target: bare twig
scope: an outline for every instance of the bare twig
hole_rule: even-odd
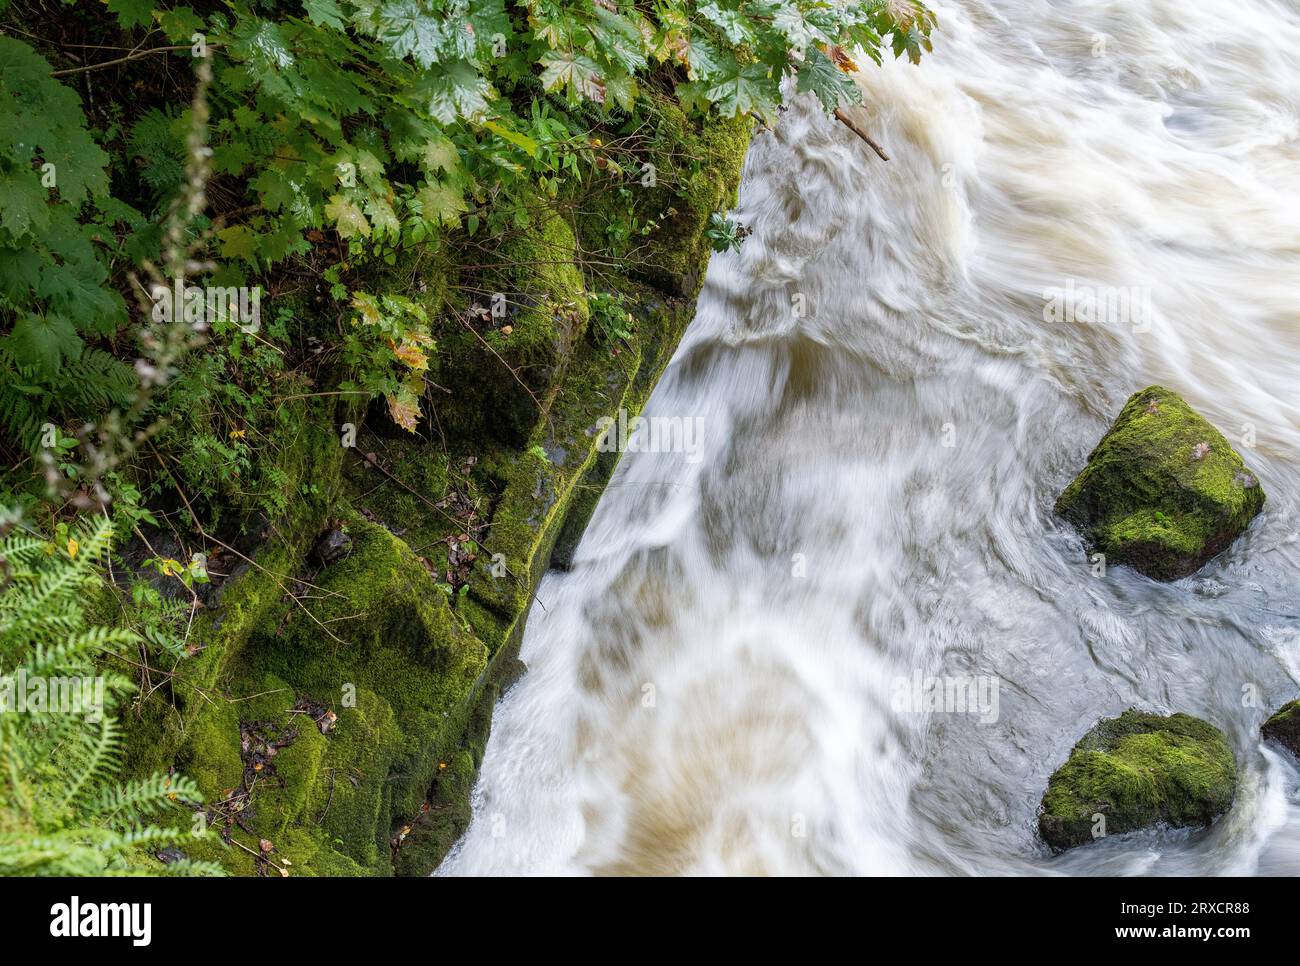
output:
[[[890,157],[878,143],[869,135],[841,108],[837,108],[834,113],[835,117],[868,145],[883,161],[889,161]]]
[[[187,50],[191,50],[192,44],[182,44],[157,47],[133,52],[124,56],[110,60],[75,68],[69,68],[51,72],[50,77],[59,77],[78,74],[109,67],[133,61],[155,54]],[[219,47],[219,44],[209,43],[208,47]]]

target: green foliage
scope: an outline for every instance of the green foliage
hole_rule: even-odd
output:
[[[634,324],[633,316],[628,310],[624,298],[614,293],[602,292],[593,292],[588,295],[591,322],[597,339],[601,344],[614,345],[631,337]]]
[[[661,167],[671,191],[689,192],[690,159],[667,159],[647,133],[648,91],[715,118],[754,115],[774,124],[786,79],[830,109],[859,100],[849,50],[880,60],[886,49],[915,60],[928,45],[935,19],[917,0],[661,0],[652,6],[609,0],[309,0],[300,5],[238,0],[219,5],[171,6],[140,0],[111,0],[56,16],[42,40],[0,36],[0,423],[10,449],[35,453],[47,422],[69,433],[127,406],[140,384],[134,357],[149,346],[146,285],[133,281],[167,244],[185,243],[198,284],[261,284],[269,294],[286,273],[325,279],[333,307],[314,300],[312,312],[337,315],[339,341],[322,358],[344,364],[344,391],[385,397],[393,420],[410,431],[419,423],[426,370],[437,367],[426,325],[408,307],[378,305],[380,320],[346,321],[373,273],[401,265],[403,252],[445,240],[466,250],[525,230],[555,213],[539,210],[538,198],[575,211],[597,198],[610,245],[621,258],[674,213],[672,203],[645,206],[647,163]],[[260,478],[254,454],[269,438],[288,369],[282,347],[205,319],[211,347],[179,371],[161,373],[168,390],[141,419],[171,419],[157,439],[182,484],[201,497],[250,492],[273,509],[273,480]],[[192,177],[193,135],[200,110],[186,86],[194,50],[211,59],[212,79],[202,110],[213,183],[177,233],[165,222]],[[140,52],[163,36],[178,48],[121,64],[87,62],[68,56],[74,36]],[[734,248],[742,236],[724,220],[709,236],[718,251]],[[20,0],[4,15],[29,25],[40,18]],[[154,82],[164,57],[175,92]],[[86,104],[75,89],[98,92]]]
[[[144,823],[181,804],[202,801],[196,785],[182,776],[157,774],[118,785],[112,781],[119,754],[120,732],[111,711],[119,697],[133,688],[129,680],[100,666],[105,656],[140,646],[140,636],[126,628],[87,626],[82,601],[100,578],[95,568],[108,551],[112,530],[107,520],[98,519],[88,526],[63,531],[56,542],[25,534],[8,536],[0,546],[5,581],[0,591],[0,676],[12,697],[23,684],[50,683],[54,677],[102,683],[102,690],[71,688],[63,692],[72,702],[38,709],[9,707],[0,714],[0,874],[47,875],[121,874],[130,872],[144,849],[156,849],[182,841],[191,833],[187,822],[180,829]],[[146,871],[191,874],[216,873],[215,865],[179,862]]]
[[[723,253],[728,251],[739,250],[744,239],[749,233],[749,229],[720,213],[715,212],[711,215],[705,231],[706,236],[716,252]]]

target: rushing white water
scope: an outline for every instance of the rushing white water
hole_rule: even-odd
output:
[[[1294,0],[1244,0],[1231,10],[1183,0],[941,2],[934,57],[863,71],[864,124],[894,157],[883,163],[843,126],[800,103],[752,145],[737,217],[754,230],[739,253],[713,258],[696,318],[646,413],[705,418],[701,461],[679,453],[626,453],[569,572],[546,577],[522,649],[528,672],[500,702],[475,799],[475,819],[442,873],[841,873],[1300,874],[1300,778],[1292,762],[1257,739],[1268,710],[1300,694],[1300,385],[1300,8]],[[1194,577],[1164,586],[1117,567],[1095,577],[1078,538],[1050,508],[1129,393],[1155,382],[1178,390],[1230,438],[1262,480],[1269,501],[1246,535]],[[1036,836],[1036,809],[1048,777],[1086,729],[1131,705],[1201,715],[1226,731],[1242,776],[1235,809],[1211,829],[1117,837],[1053,858]],[[905,710],[892,701],[896,681],[917,675],[984,675],[998,683],[996,716]],[[1044,313],[1053,292],[1129,292],[1130,310],[1091,319]]]

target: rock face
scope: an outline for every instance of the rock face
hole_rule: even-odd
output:
[[[1110,564],[1124,563],[1157,580],[1172,580],[1187,576],[1232,543],[1264,505],[1265,496],[1260,483],[1223,436],[1175,393],[1154,385],[1133,395],[1088,459],[1087,465],[1056,501],[1055,512],[1077,527]]]
[[[1237,780],[1235,759],[1221,731],[1206,722],[1182,713],[1164,716],[1129,709],[1118,718],[1102,720],[1077,743],[1065,764],[1052,775],[1043,802],[1038,826],[1043,839],[1057,852],[1093,841],[1095,828],[1109,836],[1165,823],[1175,827],[1206,826],[1232,806]],[[1095,816],[1104,816],[1103,824]]]
[[[1264,738],[1276,741],[1286,747],[1295,755],[1300,756],[1300,699],[1285,705],[1270,717],[1261,728],[1261,734]]]

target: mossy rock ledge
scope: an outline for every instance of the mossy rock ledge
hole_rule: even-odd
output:
[[[1067,761],[1051,776],[1041,809],[1038,826],[1043,840],[1057,853],[1092,841],[1096,838],[1140,830],[1163,823],[1173,827],[1206,827],[1232,806],[1237,786],[1236,762],[1223,734],[1207,722],[1182,713],[1165,716],[1129,709],[1117,718],[1102,720],[1075,745]]]
[[[1127,564],[1155,580],[1169,581],[1188,576],[1229,545],[1244,531],[1266,500],[1261,484],[1220,432],[1194,411],[1175,391],[1153,385],[1133,395],[1090,456],[1084,469],[1059,497],[1054,511],[1079,529],[1091,546],[1113,564]]]
[[[1295,700],[1283,706],[1268,719],[1261,728],[1261,734],[1264,738],[1278,742],[1300,758],[1300,700]]]

